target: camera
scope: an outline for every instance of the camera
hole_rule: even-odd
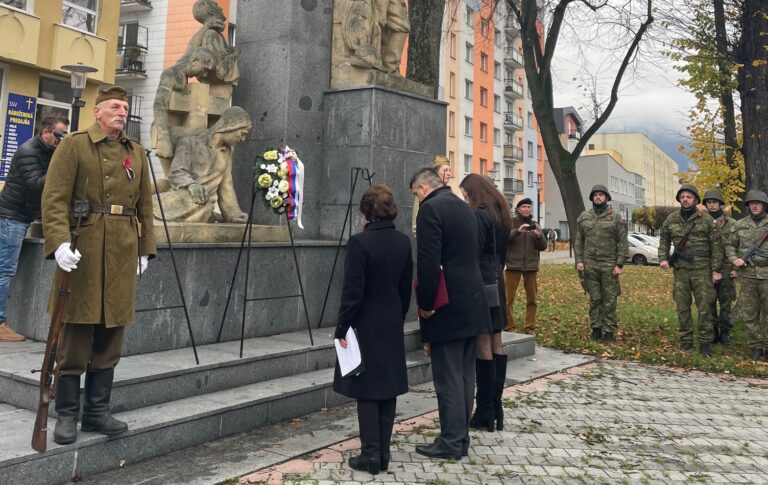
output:
[[[537,225],[534,223],[529,223],[528,226],[528,230],[532,231],[536,229]]]

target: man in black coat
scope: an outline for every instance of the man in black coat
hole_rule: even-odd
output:
[[[417,300],[422,341],[431,347],[432,373],[438,401],[441,433],[433,444],[416,446],[416,452],[430,457],[459,459],[467,454],[469,443],[469,426],[474,398],[475,356],[475,339],[479,329],[491,325],[481,320],[490,318],[490,312],[483,291],[483,282],[479,267],[479,256],[476,218],[468,205],[452,193],[450,187],[445,186],[432,168],[423,168],[416,173],[410,183],[411,190],[421,204],[417,219]],[[442,272],[449,303],[435,309],[435,303]]]
[[[41,196],[49,163],[60,138],[65,135],[70,122],[65,118],[45,117],[40,124],[40,133],[24,143],[14,153],[5,185],[0,193],[0,341],[16,342],[26,340],[23,336],[12,330],[6,323],[6,311],[10,282],[15,273],[23,240],[30,223],[41,216]]]

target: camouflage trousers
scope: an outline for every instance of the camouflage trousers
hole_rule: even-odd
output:
[[[680,338],[681,343],[693,343],[693,321],[691,313],[692,296],[695,300],[698,313],[699,341],[703,343],[712,343],[713,336],[711,307],[715,297],[711,271],[707,268],[703,269],[678,269],[674,269],[673,298],[676,304],[678,317]]]
[[[715,294],[715,298],[712,303],[711,308],[711,313],[713,321],[713,327],[716,332],[723,330],[729,330],[733,327],[731,317],[733,301],[735,300],[735,285],[733,280],[724,271],[723,279],[714,285]],[[719,305],[719,313],[718,310],[718,303]]]
[[[748,345],[750,349],[763,349],[768,347],[768,279],[745,278],[741,277],[741,289],[737,303],[739,314],[744,320],[748,336]]]
[[[613,275],[613,266],[598,266],[586,265],[584,273],[584,277],[588,293],[590,298],[589,303],[589,314],[592,329],[601,329],[605,332],[610,332],[615,333],[617,329],[617,318],[616,314],[617,304],[617,298],[621,293],[619,277]]]

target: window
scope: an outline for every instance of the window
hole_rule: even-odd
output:
[[[534,126],[534,120],[533,113],[529,111],[527,114],[527,125],[529,128],[533,128]]]
[[[465,79],[465,98],[469,100],[473,100],[473,82]]]
[[[31,7],[30,0],[0,0],[0,5],[13,8],[24,11],[27,11]]]
[[[480,105],[483,106],[488,106],[488,91],[486,88],[482,87],[480,89]]]
[[[483,142],[487,141],[487,124],[481,122],[480,125],[480,138]]]
[[[465,58],[466,62],[471,63],[469,64],[473,63],[473,45],[469,43],[465,43]]]
[[[472,136],[472,118],[470,117],[465,117],[464,135],[468,136]]]
[[[494,135],[493,144],[496,146],[500,146],[501,139],[500,130],[501,129],[495,128],[494,129]]]
[[[464,175],[467,175],[471,173],[472,160],[472,156],[470,155],[465,155],[464,158]]]
[[[455,154],[453,151],[449,151],[448,153],[448,157],[449,161],[453,167],[454,160],[455,158]]]
[[[228,22],[227,33],[227,42],[229,46],[234,47],[236,44],[236,26],[234,23],[230,22],[229,24]]]
[[[70,118],[71,103],[73,96],[70,81],[66,81],[42,76],[40,77],[35,119],[35,132],[38,132],[38,125],[42,119],[48,116],[62,116]]]
[[[466,9],[466,24],[471,27],[473,26],[473,17],[474,13],[473,9],[469,6],[467,6]]]
[[[449,45],[449,49],[450,57],[454,59],[456,58],[456,36],[453,32],[450,35]]]
[[[497,181],[499,181],[500,177],[500,165],[498,162],[494,162],[493,165],[493,179]]]
[[[527,142],[528,156],[529,158],[533,158],[533,154],[534,150],[533,143],[530,141]]]
[[[501,80],[501,64],[498,62],[494,62],[494,78],[498,80]]]
[[[500,113],[501,107],[501,97],[498,95],[494,95],[494,111],[498,113]]]
[[[489,23],[488,19],[482,18],[481,21],[481,33],[484,37],[488,37],[489,33]]]
[[[482,158],[480,160],[480,173],[484,175],[487,173],[487,160]]]
[[[455,114],[453,111],[449,111],[448,115],[448,130],[449,136],[454,137],[455,137]]]
[[[456,82],[456,76],[454,72],[450,72],[449,77],[449,94],[451,98],[455,98],[456,92],[455,93],[456,86],[455,88]]]
[[[98,0],[64,0],[63,4],[62,19],[63,24],[73,28],[91,33],[96,33],[97,16],[98,6]]]
[[[504,42],[504,37],[502,37],[501,32],[498,28],[494,28],[494,38],[497,44],[497,45],[502,46]]]
[[[535,174],[531,171],[528,171],[527,174],[527,183],[528,187],[533,187],[534,175]]]
[[[481,52],[480,57],[480,68],[483,72],[487,72],[488,68],[488,55],[483,52]]]
[[[537,145],[537,159],[539,160],[543,160],[543,148],[541,145]]]
[[[589,144],[588,146],[588,150],[595,150],[595,145],[593,144]]]

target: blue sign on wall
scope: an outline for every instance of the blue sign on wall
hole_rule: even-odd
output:
[[[8,104],[6,112],[6,123],[4,134],[0,168],[0,180],[6,180],[11,159],[19,146],[28,140],[33,137],[34,120],[36,105],[36,98],[12,93],[8,93]]]

